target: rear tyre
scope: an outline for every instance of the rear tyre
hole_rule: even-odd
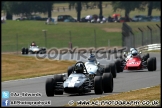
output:
[[[110,65],[106,65],[105,69],[105,73],[110,73]]]
[[[25,48],[22,48],[22,53],[24,56],[25,52]]]
[[[154,70],[152,71],[156,71],[156,57],[153,57],[154,66]]]
[[[117,74],[116,70],[116,66],[115,63],[110,63],[110,69],[114,79],[115,77],[116,79]]]
[[[26,47],[25,52],[27,55],[29,51],[28,52],[28,48],[27,49]]]
[[[148,58],[147,65],[148,71],[153,71],[154,69],[154,58]]]
[[[55,75],[54,77],[55,85],[56,87],[57,82],[63,82],[63,75]],[[63,91],[56,91],[55,89],[55,95],[62,95],[63,93]]]
[[[117,73],[120,73],[121,69],[121,63],[120,59],[118,59],[115,61]]]
[[[46,89],[46,95],[49,97],[54,96],[54,91],[55,93],[54,88],[54,79],[52,78],[47,78],[45,87]]]
[[[102,77],[102,81],[103,89],[104,93],[112,93],[113,89],[113,77],[111,73],[104,73]]]
[[[95,76],[94,81],[94,88],[95,94],[102,94],[103,93],[102,82],[102,77],[100,76]]]
[[[69,66],[67,73],[68,71],[68,76],[72,73],[74,66],[74,65],[70,67]]]

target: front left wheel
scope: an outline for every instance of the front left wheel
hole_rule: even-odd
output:
[[[55,91],[54,90],[54,79],[52,78],[47,78],[45,87],[46,91],[46,95],[49,97],[54,96]]]
[[[55,89],[56,87],[57,86],[62,86],[59,84],[57,85],[57,82],[63,82],[64,80],[63,79],[63,75],[55,75],[54,77],[55,85]],[[55,95],[62,95],[63,93],[63,91],[57,91],[55,90]]]

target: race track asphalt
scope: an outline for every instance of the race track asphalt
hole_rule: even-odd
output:
[[[113,93],[103,93],[102,95],[98,95],[94,94],[94,90],[90,93],[84,95],[78,96],[80,95],[71,95],[63,93],[65,94],[63,95],[56,95],[53,97],[47,97],[45,91],[45,83],[47,78],[53,77],[53,75],[46,76],[33,78],[19,80],[2,82],[2,91],[6,91],[20,93],[20,94],[23,92],[34,93],[38,93],[38,91],[41,95],[41,97],[11,97],[10,96],[9,101],[13,100],[30,101],[41,101],[50,100],[52,104],[47,106],[65,106],[63,105],[68,104],[69,101],[74,100],[72,101],[87,100],[92,98],[96,98],[101,96],[124,92],[132,90],[134,90],[147,87],[155,86],[161,84],[161,56],[160,52],[158,53],[150,53],[150,57],[151,57],[155,56],[157,60],[157,70],[155,71],[149,72],[147,69],[138,71],[125,71],[121,73],[117,73],[117,78],[114,78],[114,88]]]

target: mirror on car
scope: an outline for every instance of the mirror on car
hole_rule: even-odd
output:
[[[97,62],[97,66],[101,65],[99,64],[101,63]]]
[[[126,57],[126,52],[125,53],[124,51],[123,56]]]

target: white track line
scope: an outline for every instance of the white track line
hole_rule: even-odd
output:
[[[37,77],[27,78],[23,79],[11,80],[1,82],[1,83],[5,83],[13,81],[19,81],[26,80],[30,80],[38,78],[47,77],[53,76],[54,74],[53,75],[49,75]],[[67,73],[63,73],[61,74],[65,74]]]

